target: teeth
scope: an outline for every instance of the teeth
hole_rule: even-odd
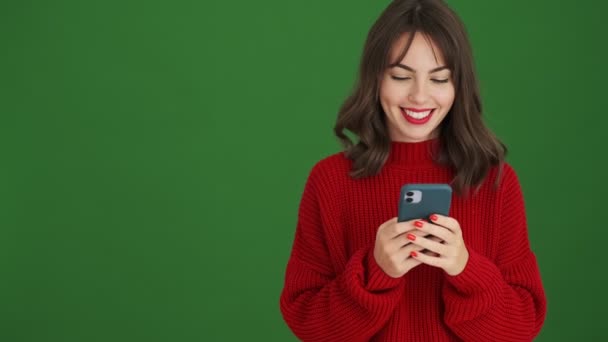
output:
[[[416,119],[422,119],[426,117],[430,114],[432,110],[427,111],[423,112],[415,112],[407,110],[405,110],[406,114]]]

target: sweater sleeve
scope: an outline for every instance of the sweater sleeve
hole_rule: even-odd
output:
[[[389,277],[374,260],[372,246],[365,247],[355,252],[347,262],[345,268],[339,271],[334,270],[323,227],[324,221],[318,194],[314,167],[305,187],[300,204],[298,219],[291,255],[287,265],[284,287],[280,299],[280,308],[284,319],[295,335],[304,341],[366,341],[382,329],[390,317],[403,294],[403,279]]]
[[[497,232],[500,236],[498,243],[498,254],[495,262],[469,248],[469,260],[463,272],[456,276],[445,275],[447,279],[443,288],[443,296],[445,304],[445,322],[458,336],[467,341],[531,341],[539,332],[545,319],[546,309],[546,300],[536,259],[530,247],[522,192],[516,175],[509,165],[505,165],[501,187],[502,195],[499,225]]]

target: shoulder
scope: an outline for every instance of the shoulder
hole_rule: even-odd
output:
[[[489,170],[488,175],[484,183],[488,185],[498,185],[498,188],[501,189],[507,188],[514,185],[519,184],[518,176],[515,170],[512,165],[504,161],[501,165],[495,165]]]
[[[315,163],[310,172],[311,176],[313,175],[316,177],[323,177],[332,176],[343,174],[348,174],[352,166],[352,161],[345,156],[344,152],[338,152],[323,158]]]
[[[518,201],[523,198],[523,195],[518,175],[516,171],[512,165],[504,161],[501,165],[497,165],[492,167],[483,185],[490,193],[494,193],[500,203],[514,199]]]
[[[509,163],[505,162],[502,166],[502,168],[499,181],[500,187],[503,191],[513,190],[515,188],[520,188],[518,176],[515,170]]]
[[[309,181],[321,187],[329,187],[335,184],[341,184],[351,179],[350,175],[349,175],[352,168],[352,160],[348,159],[343,152],[337,152],[321,159],[314,164],[310,171],[309,177]]]

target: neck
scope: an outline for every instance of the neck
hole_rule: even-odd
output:
[[[419,142],[411,142],[391,141],[389,157],[387,163],[388,164],[413,166],[427,164],[433,164],[439,149],[439,138],[435,138]]]

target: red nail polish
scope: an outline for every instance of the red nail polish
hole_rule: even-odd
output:
[[[417,257],[417,253],[414,251],[413,251],[409,254],[413,257]]]
[[[411,234],[407,234],[407,239],[412,240],[410,241],[414,241],[416,240],[416,236],[410,233]]]
[[[415,221],[414,224],[414,226],[418,228],[422,228],[423,226],[423,222],[419,221]]]
[[[434,214],[430,215],[430,220],[432,221],[436,221],[438,218],[438,216]]]

